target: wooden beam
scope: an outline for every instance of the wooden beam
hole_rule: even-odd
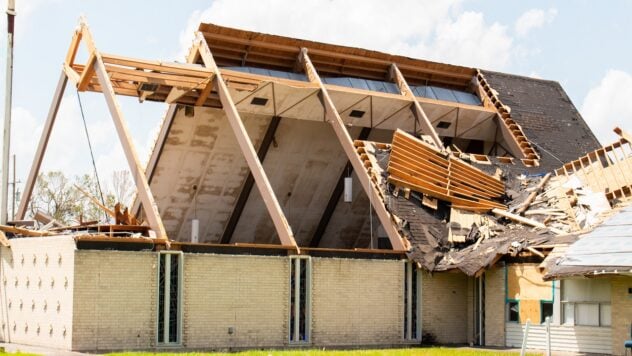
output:
[[[263,200],[271,217],[280,240],[283,245],[293,246],[298,249],[293,233],[271,186],[267,176],[257,155],[225,82],[208,46],[201,33],[198,32],[196,38],[198,42],[200,55],[205,66],[216,73],[215,80],[217,84],[217,88],[222,105],[232,129],[236,137],[241,150],[253,176]]]
[[[632,135],[629,134],[625,131],[618,127],[615,127],[613,131],[628,142],[628,143],[632,143]]]
[[[78,73],[69,65],[64,63],[63,70],[68,78],[72,80],[72,82],[76,84],[75,85],[79,83],[81,78],[79,73]]]
[[[115,93],[105,66],[99,53],[95,50],[96,61],[95,66],[96,73],[113,120],[129,166],[132,177],[134,179],[140,200],[144,208],[149,225],[155,233],[157,238],[165,238],[167,235],[159,213],[144,172],[142,168],[130,134],[117,101],[116,102]]]
[[[422,107],[395,63],[392,63],[390,68],[391,70],[391,76],[399,88],[402,95],[412,100],[413,100],[413,111],[415,118],[420,125],[423,133],[430,136],[432,140],[441,151],[445,151],[442,141],[432,125],[432,124]]]
[[[25,236],[33,237],[37,237],[48,236],[53,235],[53,233],[46,231],[29,230],[29,229],[11,226],[5,225],[0,225],[0,231],[4,232],[8,232]]]
[[[230,243],[232,236],[247,202],[255,182],[251,171],[244,182],[242,189],[229,219],[226,224],[224,231],[219,243],[226,244]],[[257,154],[260,161],[263,162],[274,139],[274,136],[282,117],[274,116],[271,120],[258,150]]]
[[[516,214],[511,213],[505,210],[496,208],[491,211],[496,215],[507,218],[516,222],[530,226],[549,230],[553,232],[558,235],[565,235],[566,232],[551,227],[547,227],[546,225],[535,220],[529,219]]]
[[[10,249],[10,242],[9,240],[3,231],[0,230],[0,245],[4,246],[5,247],[9,247]]]
[[[95,53],[91,53],[77,84],[77,89],[80,91],[85,91],[90,83],[90,81],[93,76],[95,71],[94,66],[96,59]]]
[[[66,86],[68,78],[64,70],[62,70],[54,96],[43,129],[27,180],[26,180],[23,193],[20,202],[16,216],[17,221],[24,219],[33,190],[48,143],[50,136]]]
[[[313,248],[318,247],[337,205],[344,191],[344,181],[352,167],[350,161],[347,162],[340,175],[336,185],[332,193],[315,231],[310,240],[309,246]],[[366,140],[371,132],[371,128],[364,127],[358,136],[358,140]]]
[[[356,152],[353,142],[342,119],[339,114],[325,86],[319,76],[309,57],[306,48],[301,48],[300,59],[303,64],[305,72],[311,82],[318,84],[322,95],[326,119],[331,125],[349,160],[373,206],[377,214],[381,224],[388,236],[394,250],[404,251],[408,249],[395,224],[386,208],[382,199],[377,189],[373,184],[368,174],[365,169],[362,161]]]
[[[65,58],[65,63],[69,65],[73,64],[77,54],[82,35],[81,29],[80,27],[75,30],[71,42]]]

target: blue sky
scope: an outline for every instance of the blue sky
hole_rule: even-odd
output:
[[[538,77],[559,81],[603,143],[615,140],[611,130],[617,124],[632,132],[632,49],[630,45],[632,1],[610,1],[607,6],[599,6],[593,1],[533,1],[523,2],[467,0],[426,1],[410,0],[394,1],[292,0],[250,1],[241,0],[177,1],[16,0],[17,6],[13,114],[13,150],[18,156],[18,178],[24,181],[59,76],[63,59],[80,14],[86,16],[100,51],[148,59],[181,60],[199,20],[252,30],[373,49],[451,63]],[[90,161],[74,89],[70,87],[67,91],[43,166],[44,170],[60,169],[69,174],[90,172]],[[126,165],[102,95],[93,93],[81,93],[100,174],[107,182],[112,170],[124,169]],[[119,98],[142,160],[147,158],[166,105],[153,103],[139,104],[135,99]],[[0,43],[2,83],[4,75],[6,39]],[[0,28],[6,28],[4,17]],[[4,97],[4,85],[0,93]]]

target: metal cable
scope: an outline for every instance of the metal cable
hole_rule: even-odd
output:
[[[101,187],[99,178],[95,161],[93,151],[89,134],[85,117],[81,99],[79,91],[77,89],[77,96],[84,128],[88,144],[95,177],[98,189],[103,206],[106,206],[104,199],[103,193]],[[107,221],[107,215],[105,215],[106,219]]]
[[[556,156],[547,150],[545,149],[541,146],[532,141],[530,141],[530,143],[536,146],[546,153],[548,154],[552,157],[558,161],[563,165],[566,164]]]

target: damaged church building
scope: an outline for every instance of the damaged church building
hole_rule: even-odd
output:
[[[436,343],[520,347],[528,324],[527,347],[545,349],[545,318],[551,318],[551,345],[554,350],[622,354],[632,321],[632,233],[627,229],[632,217],[632,137],[616,128],[619,140],[607,146],[600,145],[558,82],[427,61],[360,49],[201,24],[185,63],[138,59],[101,52],[83,20],[74,34],[14,222],[0,228],[0,341],[82,351],[149,349],[217,349],[319,347],[394,347]],[[104,96],[138,192],[131,208],[103,207],[112,220],[64,226],[42,215],[26,216],[28,204],[55,120],[65,89],[91,92]],[[142,166],[116,98],[121,95],[169,105],[147,165]],[[77,61],[79,51],[86,52],[84,64]]]

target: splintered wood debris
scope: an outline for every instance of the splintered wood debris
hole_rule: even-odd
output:
[[[632,195],[632,148],[624,137],[616,143],[591,153],[552,172],[535,175],[516,175],[506,166],[515,164],[510,160],[470,158],[471,165],[457,158],[462,152],[444,153],[420,139],[398,130],[394,136],[392,144],[359,141],[355,143],[372,180],[379,188],[383,202],[399,226],[399,232],[412,244],[407,256],[429,271],[442,271],[457,269],[469,275],[478,275],[502,258],[545,258],[554,248],[567,246],[577,240],[578,235],[600,224],[618,203]],[[601,165],[584,166],[581,170],[575,167],[591,157],[602,157]],[[482,161],[495,174],[488,174],[473,165]]]

